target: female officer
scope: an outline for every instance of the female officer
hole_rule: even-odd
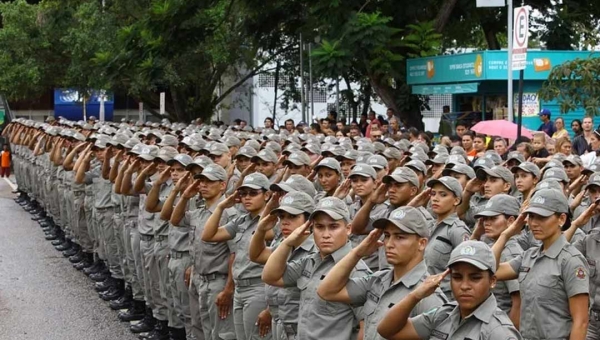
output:
[[[265,209],[255,233],[252,237],[249,249],[249,257],[251,261],[261,264],[265,264],[274,250],[284,240],[275,240],[271,247],[267,247],[266,243],[268,232],[274,228],[279,220],[279,228],[283,238],[287,238],[291,233],[305,223],[314,209],[314,199],[304,192],[292,192],[285,195],[281,200],[278,208],[274,208],[280,197],[275,194]],[[298,313],[300,301],[300,290],[296,287],[281,288],[268,285],[266,293],[273,325],[273,339],[278,340],[284,340],[295,337],[298,326]],[[303,241],[300,246],[292,250],[287,263],[301,259],[318,251],[315,245],[312,235],[302,235]]]
[[[492,291],[497,282],[496,275],[496,261],[490,248],[485,243],[478,241],[468,241],[460,244],[457,248],[453,250],[448,264],[449,268],[442,273],[428,278],[418,287],[406,296],[392,308],[378,326],[378,333],[386,339],[398,340],[403,339],[473,339],[490,340],[521,339],[519,332],[515,329],[507,315],[497,307],[496,299]],[[451,285],[456,301],[409,319],[410,313],[417,304],[432,294],[448,274],[451,274]]]
[[[426,185],[430,188],[431,206],[433,213],[437,216],[437,220],[431,234],[428,245],[425,251],[425,259],[428,266],[428,272],[431,274],[438,274],[444,272],[446,269],[450,254],[460,243],[470,238],[470,232],[464,222],[459,219],[455,208],[460,204],[462,195],[462,188],[458,180],[452,177],[444,176],[438,180],[434,179],[430,180]],[[450,300],[452,296],[449,279],[444,279],[441,285],[441,289]]]
[[[342,180],[342,176],[341,167],[338,161],[334,158],[329,157],[322,159],[319,163],[314,169],[318,176],[318,181],[324,191],[319,192],[315,198],[315,202],[319,202],[322,198],[326,197],[333,196],[336,190],[340,184]]]
[[[585,257],[563,237],[561,227],[567,222],[567,215],[569,211],[567,199],[562,192],[552,189],[542,189],[535,192],[523,214],[501,234],[492,248],[497,259],[501,259],[501,253],[510,237],[519,234],[524,224],[526,215],[528,225],[535,239],[541,241],[541,245],[527,249],[523,255],[499,265],[496,275],[499,280],[519,279],[522,301],[520,329],[525,339],[558,339],[585,340],[588,323],[589,273]]]
[[[511,169],[511,170],[514,175],[515,179],[515,184],[518,191],[517,199],[519,199],[519,203],[523,203],[527,199],[529,198],[537,183],[539,179],[540,175],[540,170],[536,164],[529,162],[523,162],[516,166]]]

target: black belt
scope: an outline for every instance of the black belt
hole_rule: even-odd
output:
[[[143,241],[150,241],[154,239],[154,236],[152,235],[140,234],[140,239]]]
[[[248,279],[243,279],[237,280],[235,281],[235,285],[238,287],[247,287],[263,283],[262,279],[260,278],[252,278]]]
[[[105,211],[110,209],[114,209],[114,207],[105,207],[101,208],[95,208],[96,210],[101,211]]]
[[[285,332],[288,336],[296,336],[297,334],[297,324],[285,323],[283,324],[283,328]]]
[[[594,320],[595,321],[600,321],[600,311],[592,309],[591,311],[590,309],[590,319]]]
[[[213,281],[219,278],[226,278],[227,276],[227,274],[217,273],[213,273],[211,274],[199,274],[199,278],[203,280],[208,282]]]
[[[155,237],[155,238],[157,242],[162,242],[168,239],[168,236],[160,235],[158,236]]]
[[[171,250],[170,254],[170,258],[177,259],[183,258],[185,256],[189,256],[189,251],[179,251]]]

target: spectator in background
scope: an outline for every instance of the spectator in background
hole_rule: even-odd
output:
[[[494,139],[494,141],[493,146],[495,151],[500,155],[503,160],[506,160],[507,152],[507,141],[502,138],[498,137]]]
[[[521,142],[523,143],[519,143],[516,149],[516,151],[520,152],[527,161],[534,153],[534,148],[532,144],[528,142]]]
[[[458,136],[462,138],[462,137],[468,130],[469,132],[468,127],[466,123],[462,121],[458,121],[456,125],[455,131]]]
[[[341,120],[336,123],[337,131],[341,131],[344,130],[346,126],[344,121],[342,120]]]
[[[368,138],[370,138],[370,134],[371,130],[374,125],[377,125],[379,131],[380,129],[381,131],[381,123],[376,117],[376,116],[375,112],[371,110],[368,115],[368,120],[369,125],[367,127],[365,136]]]
[[[590,139],[593,133],[593,127],[594,125],[592,117],[584,117],[581,126],[581,133],[574,138],[572,146],[574,153],[580,156],[586,153],[589,149]]]
[[[331,122],[329,118],[324,118],[320,120],[321,124],[321,132],[327,135],[333,135],[335,134],[331,128]]]
[[[561,137],[556,140],[555,148],[557,153],[561,153],[567,156],[569,156],[572,152],[572,144],[570,140],[566,137]]]
[[[424,143],[429,147],[431,148],[431,141],[432,139],[430,135],[426,132],[420,132],[418,136],[418,140]]]
[[[400,127],[400,121],[396,117],[392,117],[389,121],[389,129],[388,129],[390,137],[392,137],[401,134]]]
[[[310,134],[315,135],[320,134],[322,133],[321,126],[321,125],[317,123],[314,123],[310,125]]]
[[[462,136],[462,146],[463,148],[466,152],[469,159],[471,161],[475,158],[477,154],[477,150],[475,150],[474,145],[474,139],[475,135],[476,134],[471,131],[466,131]]]
[[[460,136],[456,135],[453,135],[449,137],[449,138],[451,142],[451,147],[458,146],[462,146],[462,138]]]
[[[295,124],[293,119],[289,119],[285,121],[285,129],[290,133],[292,133],[294,130]]]
[[[564,124],[564,119],[560,117],[555,119],[555,127],[556,131],[553,133],[552,138],[555,139],[563,137],[569,138],[569,134],[567,130],[565,129]]]
[[[11,161],[12,156],[9,150],[9,145],[7,144],[3,144],[3,149],[0,153],[0,177],[7,177],[7,179],[10,175]]]
[[[542,131],[552,138],[553,135],[556,131],[554,124],[551,120],[551,111],[548,109],[543,108],[538,114],[542,122],[542,123],[538,129],[538,131]]]
[[[366,134],[368,125],[369,125],[368,119],[367,115],[363,114],[362,114],[360,118],[359,126],[361,130],[361,133],[364,137]]]
[[[574,119],[571,124],[571,127],[572,131],[576,137],[582,133],[582,124],[580,120],[578,119]]]
[[[243,120],[241,120],[240,123],[240,129],[244,130],[243,129],[247,126],[247,121]]]
[[[274,123],[272,118],[268,117],[264,119],[264,128],[267,129],[274,129]]]
[[[336,111],[334,110],[330,110],[332,111],[329,111],[328,117],[327,117],[332,123],[337,121],[337,117],[338,115]]]
[[[354,138],[355,137],[360,137],[361,135],[361,130],[359,126],[351,126],[350,131],[350,137]]]

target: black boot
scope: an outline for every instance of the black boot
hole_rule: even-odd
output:
[[[78,263],[84,260],[84,254],[82,251],[78,251],[77,253],[69,257],[69,262],[70,262],[74,264]]]
[[[132,304],[127,311],[121,312],[118,315],[119,320],[122,322],[127,322],[140,320],[144,319],[146,309],[144,301],[136,300],[132,300]]]
[[[63,256],[68,258],[75,255],[80,253],[80,246],[75,243],[71,242],[71,248],[64,251],[62,252]]]
[[[73,267],[78,270],[82,270],[85,268],[92,266],[94,262],[93,259],[93,255],[92,253],[88,253],[82,252],[82,254],[83,260],[79,262],[74,264]]]
[[[59,231],[59,235],[58,239],[54,240],[51,244],[56,247],[63,244],[67,241],[64,237],[64,233],[61,231]]]
[[[117,284],[116,280],[110,276],[103,281],[94,283],[94,287],[95,291],[99,292],[103,292],[108,290],[111,287]]]
[[[62,238],[61,240],[62,234],[62,233],[59,228],[55,228],[55,232],[46,236],[45,237],[46,240],[51,241],[56,241],[60,239],[61,244],[62,242]]]
[[[146,307],[145,315],[142,320],[142,321],[130,327],[130,331],[133,333],[143,333],[152,331],[157,321],[153,316],[152,311],[150,307]]]
[[[169,340],[186,340],[187,336],[185,329],[186,328],[176,328],[168,327],[169,331]]]
[[[168,322],[167,320],[163,321],[162,320],[158,320],[154,329],[146,336],[140,336],[140,339],[151,340],[169,340],[169,335]]]
[[[98,260],[94,261],[92,266],[88,267],[83,270],[85,274],[89,276],[89,275],[100,271],[101,270],[103,265],[101,260]]]
[[[55,246],[55,248],[57,251],[61,251],[61,252],[72,248],[72,243],[69,239],[65,239],[65,240],[62,244]]]
[[[109,305],[111,309],[116,310],[126,309],[130,307],[132,307],[131,306],[133,302],[132,295],[132,291],[131,287],[127,285],[123,294],[118,299],[111,301]]]
[[[124,290],[125,286],[124,281],[125,280],[119,279],[116,280],[117,283],[108,289],[107,291],[99,293],[100,298],[104,300],[105,301],[111,301],[118,300],[123,294],[124,296]]]
[[[31,220],[36,221],[42,220],[46,218],[46,213],[47,212],[43,211],[38,214],[33,215],[31,218]]]
[[[98,272],[90,274],[89,276],[92,281],[98,282],[103,281],[107,278],[110,277],[110,273],[106,270],[103,268],[101,268]]]

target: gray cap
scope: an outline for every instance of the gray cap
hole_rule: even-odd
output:
[[[569,179],[565,171],[561,168],[551,168],[546,170],[545,170],[543,174],[542,179],[547,180],[553,180],[566,183],[569,183]]]
[[[202,178],[206,178],[210,181],[220,181],[224,182],[227,181],[227,174],[225,169],[221,166],[213,163],[214,164],[209,164],[204,167],[202,173],[195,175],[194,179]]]
[[[313,183],[303,176],[302,175],[294,174],[289,177],[285,182],[279,183],[271,184],[270,188],[272,191],[281,190],[287,192],[300,191],[308,194],[313,198],[317,193]]]
[[[403,158],[403,155],[401,151],[400,153],[400,150],[394,147],[388,147],[382,152],[383,156],[389,159],[394,159],[399,160]]]
[[[315,206],[313,198],[307,194],[303,192],[297,191],[287,193],[281,200],[279,207],[270,212],[271,215],[277,214],[279,212],[286,212],[293,215],[299,215],[305,213],[313,213]]]
[[[375,152],[375,153],[380,154],[384,152],[385,148],[386,148],[384,144],[380,142],[374,142],[373,144]]]
[[[481,168],[485,168],[490,169],[495,166],[494,162],[490,159],[484,158],[479,158],[473,163],[473,167],[477,172],[477,169]]]
[[[561,186],[560,182],[553,180],[543,180],[539,182],[538,182],[535,187],[535,191],[543,189],[552,189],[560,191],[563,191],[563,187]]]
[[[521,162],[519,165],[512,168],[511,171],[513,174],[520,170],[530,173],[534,175],[534,177],[539,178],[540,174],[540,170],[538,166],[531,162]]]
[[[513,152],[509,152],[507,156],[507,162],[512,161],[510,160],[515,160],[521,163],[526,161],[524,157],[520,152],[516,151],[511,151]]]
[[[99,135],[96,141],[95,142],[93,147],[96,148],[102,149],[106,148],[111,138],[105,135]],[[51,130],[54,131],[56,130]]]
[[[563,163],[555,160],[552,160],[545,164],[545,166],[541,169],[542,174],[547,170],[551,168],[557,168],[564,169],[564,167]]]
[[[578,166],[583,166],[583,163],[579,155],[570,155],[562,162],[563,164],[568,163]]]
[[[272,141],[270,141],[265,144],[265,149],[267,149],[274,152],[274,153],[278,154],[282,152],[282,148],[280,144],[278,142]]]
[[[127,135],[119,133],[118,133],[114,135],[109,142],[110,145],[116,146],[125,144],[128,140],[129,139]]]
[[[511,187],[514,183],[514,176],[512,172],[508,169],[502,166],[495,166],[490,169],[483,167],[476,170],[476,174],[477,178],[481,180],[485,180],[488,176],[496,178],[500,178],[506,182],[511,184]]]
[[[310,217],[310,221],[314,219],[315,215],[321,212],[325,213],[335,220],[343,220],[350,223],[350,214],[346,203],[338,198],[334,197],[325,197],[318,202],[313,213],[312,213]]]
[[[357,153],[359,154],[356,160],[356,163],[367,164],[368,159],[372,156],[374,155],[371,153],[361,151]]]
[[[203,169],[209,165],[214,163],[209,157],[205,156],[199,156],[194,158],[193,162],[189,164],[186,168],[188,170],[189,170],[193,167],[191,166],[198,166]]]
[[[449,156],[446,154],[437,154],[433,159],[429,159],[425,161],[425,164],[429,165],[436,164],[446,164],[448,160]]]
[[[237,147],[241,146],[241,142],[238,138],[233,136],[231,136],[221,139],[221,142],[225,144],[226,146],[231,147]]]
[[[416,234],[424,238],[429,238],[430,234],[428,224],[423,214],[417,209],[413,207],[403,206],[405,207],[400,207],[391,212],[389,218],[381,218],[374,221],[373,226],[375,228],[384,228],[389,225],[392,224],[397,227],[402,231],[409,234]]]
[[[261,146],[259,142],[255,140],[247,140],[244,145],[244,146],[248,146],[254,148],[257,152],[259,151]]]
[[[354,166],[353,166],[351,171],[348,177],[350,178],[354,176],[370,177],[374,179],[378,178],[377,177],[377,173],[375,169],[371,166],[366,164],[358,164]]]
[[[407,167],[397,167],[391,175],[387,175],[383,177],[383,183],[388,184],[393,181],[400,183],[411,183],[414,187],[419,187],[419,180],[415,172],[411,169]]]
[[[284,166],[289,164],[293,164],[297,166],[307,165],[307,166],[311,164],[311,161],[309,156],[305,153],[301,151],[296,151],[289,155],[288,157],[283,163]]]
[[[140,140],[134,137],[130,137],[122,146],[127,149],[131,149],[135,146],[141,143]]]
[[[173,159],[179,154],[177,150],[173,147],[169,146],[165,146],[160,149],[157,156],[159,158],[166,162],[168,162]]]
[[[569,213],[569,206],[568,201],[562,191],[551,189],[540,189],[534,193],[526,210],[525,213],[533,213],[544,217],[548,217],[556,213]]]
[[[465,175],[470,179],[474,178],[475,176],[475,171],[469,166],[465,164],[459,163],[448,163],[442,173],[443,176],[450,176],[452,172]]]
[[[321,154],[321,148],[319,144],[311,143],[307,143],[309,144],[304,145],[302,149],[302,151],[309,152],[313,154]]]
[[[413,160],[418,160],[422,162],[425,162],[429,159],[428,155],[420,151],[421,150],[419,149],[416,150],[420,150],[416,152],[414,152],[406,159]]]
[[[264,174],[255,172],[250,174],[244,178],[243,182],[239,189],[246,187],[254,189],[263,189],[267,191],[269,190],[270,186],[270,182],[269,180]]]
[[[325,158],[319,162],[317,166],[313,170],[317,171],[322,167],[326,167],[336,171],[340,174],[341,174],[341,167],[339,162],[335,159],[331,157],[327,157],[329,158]]]
[[[467,154],[463,147],[459,146],[456,146],[452,148],[450,152],[450,155],[460,155],[464,157],[465,159],[467,156]]]
[[[211,155],[215,155],[219,156],[225,154],[229,152],[229,149],[225,144],[217,142],[213,142],[210,146],[209,152]]]
[[[504,194],[498,194],[491,197],[481,211],[474,216],[477,218],[495,216],[501,215],[514,216],[518,216],[520,212],[520,204],[518,199],[510,195]]]
[[[445,187],[449,190],[457,197],[461,198],[463,189],[461,185],[458,181],[458,180],[452,177],[448,176],[444,176],[438,179],[432,179],[427,182],[426,186],[432,189],[434,185],[439,184],[443,185]]]
[[[269,149],[263,149],[255,156],[251,158],[252,163],[253,162],[257,162],[260,160],[265,161],[263,162],[277,163],[278,161],[277,155],[271,150]]]
[[[339,145],[329,145],[326,149],[324,146],[321,150],[321,154],[326,157],[328,154],[332,154],[334,158],[343,155],[346,151],[346,150],[343,146]]]
[[[492,160],[492,162],[495,164],[493,165],[498,165],[502,163],[502,159],[498,153],[493,150],[489,150],[485,152],[484,157],[485,158]]]
[[[600,164],[595,163],[593,164],[592,164],[587,167],[585,167],[581,174],[590,175],[596,172],[600,172]]]
[[[567,156],[561,153],[555,153],[555,154],[551,156],[551,160],[558,161],[558,162],[563,163],[567,158]]]
[[[282,154],[287,155],[292,154],[292,153],[301,151],[302,147],[298,144],[294,143],[291,143],[287,145],[283,151]]]
[[[434,148],[428,152],[429,155],[433,154],[437,155],[438,154],[442,154],[449,155],[449,152],[447,147],[443,145],[439,145],[434,146]]]
[[[388,166],[388,162],[386,158],[380,155],[374,155],[370,157],[369,157],[367,161],[367,164],[371,166],[377,170],[380,170],[385,168]]]
[[[191,164],[193,161],[192,157],[187,154],[181,153],[183,154],[178,154],[172,159],[168,161],[167,160],[167,165],[169,165],[170,166],[176,162],[180,163],[185,169],[189,164]]]
[[[154,145],[144,145],[139,156],[141,158],[147,161],[150,161],[155,159],[158,155],[159,150],[158,146]]]
[[[356,159],[360,156],[359,155],[358,151],[351,149],[352,150],[347,150],[344,154],[337,157],[335,158],[339,160],[337,161],[342,161],[343,159],[358,160]]]
[[[487,244],[481,241],[469,240],[459,244],[451,253],[448,263],[448,267],[460,262],[471,264],[479,269],[484,271],[488,270],[495,274],[496,270],[496,260],[492,250]]]
[[[234,159],[239,157],[242,156],[246,157],[250,159],[253,157],[254,157],[259,153],[253,147],[247,146],[245,145],[238,150],[234,158]]]
[[[466,165],[467,164],[466,160],[463,156],[459,155],[449,155],[448,157],[447,164],[462,164]]]
[[[141,154],[143,149],[145,145],[141,143],[137,143],[139,144],[134,145],[128,152],[135,155],[139,155]]]
[[[412,160],[405,164],[405,166],[414,170],[422,173],[425,174],[427,173],[427,168],[425,164],[421,161],[417,160]]]
[[[600,175],[599,173],[595,173],[590,176],[586,185],[585,186],[584,190],[591,186],[593,186],[600,187]]]
[[[162,146],[167,146],[176,147],[179,143],[179,141],[177,137],[170,135],[166,134],[168,135],[164,135],[161,139],[161,142],[157,145]]]
[[[76,132],[70,137],[72,138],[79,141],[85,142],[86,140],[86,136],[78,132]]]
[[[375,148],[374,148],[373,144],[369,143],[359,143],[356,150],[361,151],[373,153],[375,152]]]

